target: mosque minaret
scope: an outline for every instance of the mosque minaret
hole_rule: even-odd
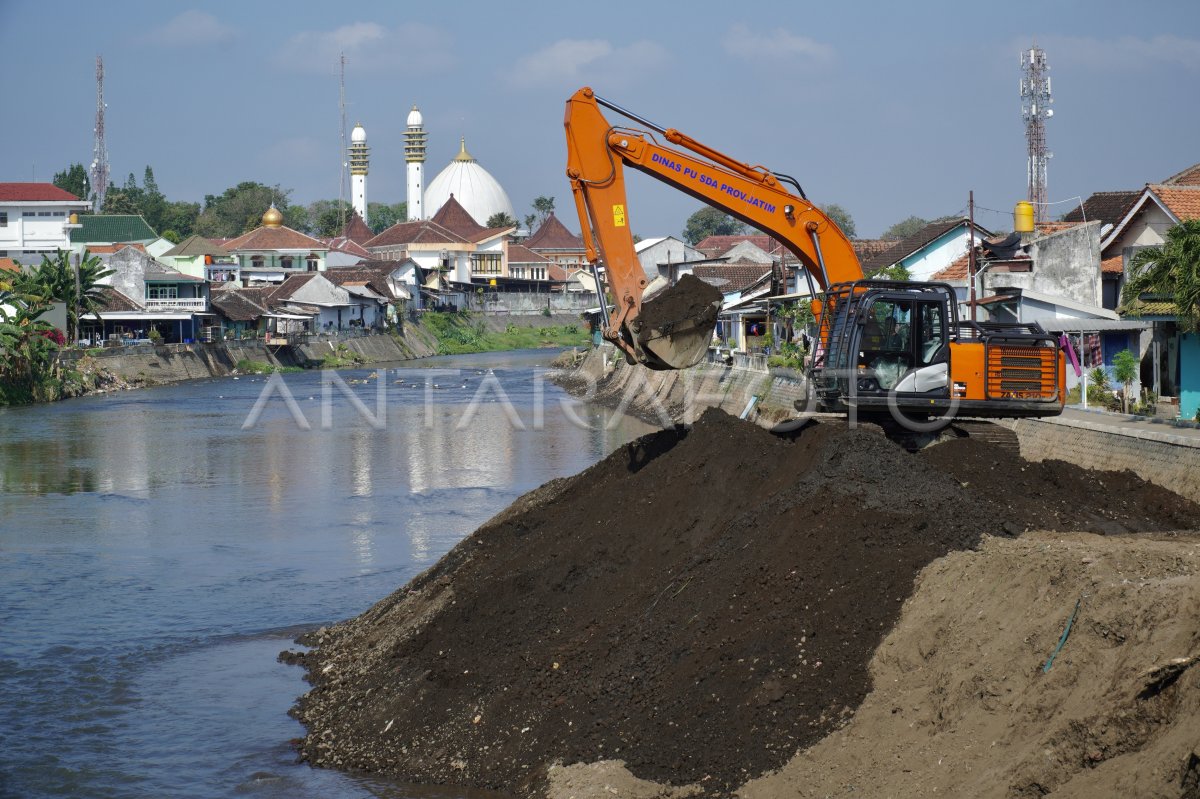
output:
[[[416,221],[424,218],[423,196],[424,190],[423,167],[425,161],[427,136],[423,126],[423,118],[415,104],[407,118],[407,128],[404,134],[405,144],[405,157],[407,164],[407,201],[408,221]]]
[[[362,220],[367,221],[367,211],[366,180],[368,172],[369,150],[367,142],[365,129],[361,123],[356,123],[351,135],[351,145],[348,152],[351,175],[351,203],[354,210]]]

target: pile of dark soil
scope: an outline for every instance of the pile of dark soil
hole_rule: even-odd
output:
[[[1113,532],[1192,528],[1200,519],[1200,507],[1127,474],[1095,473],[1062,463],[1032,464],[988,445],[958,440],[912,456],[877,433],[838,424],[815,425],[788,441],[711,410],[689,431],[667,431],[643,438],[575,477],[547,484],[481,528],[431,569],[363,615],[303,640],[316,649],[299,656],[314,686],[294,712],[309,730],[299,750],[313,764],[382,772],[415,782],[454,783],[529,793],[548,764],[622,759],[636,776],[676,784],[698,782],[718,794],[773,769],[844,723],[870,689],[868,661],[896,619],[920,569],[948,551],[974,547],[984,533],[1003,536],[1031,529]]]
[[[695,319],[698,323],[715,320],[723,295],[718,289],[688,273],[680,278],[676,284],[651,298],[643,303],[639,319],[648,329],[659,329]]]

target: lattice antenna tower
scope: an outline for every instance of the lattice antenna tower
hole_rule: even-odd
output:
[[[346,223],[345,214],[345,200],[347,184],[347,169],[346,118],[346,101],[344,76],[346,59],[342,52],[339,61],[340,65],[339,82],[340,134],[340,163],[338,217],[339,235],[345,228]]]
[[[96,119],[94,131],[94,150],[89,172],[93,198],[93,213],[99,214],[103,206],[109,182],[110,168],[105,138],[105,105],[103,97],[104,70],[102,56],[97,55],[96,62],[97,101]]]
[[[1022,73],[1020,92],[1022,103],[1022,116],[1026,131],[1028,158],[1027,173],[1028,201],[1033,204],[1036,221],[1045,221],[1048,207],[1047,168],[1049,159],[1053,156],[1046,146],[1045,123],[1053,114],[1049,69],[1045,52],[1035,45],[1021,54],[1020,61]]]

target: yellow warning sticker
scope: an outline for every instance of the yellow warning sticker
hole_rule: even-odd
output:
[[[622,227],[626,226],[625,210],[623,205],[619,204],[613,204],[613,212],[614,226],[618,227]]]

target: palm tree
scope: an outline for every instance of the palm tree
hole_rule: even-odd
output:
[[[100,281],[114,273],[112,269],[107,269],[100,257],[92,255],[85,249],[77,265],[71,264],[70,252],[59,249],[53,258],[44,255],[42,263],[31,272],[21,275],[15,283],[14,287],[26,294],[46,300],[66,303],[67,341],[73,344],[77,340],[80,317],[93,313],[98,317],[105,303]]]
[[[1155,294],[1171,298],[1175,305],[1180,325],[1186,330],[1193,331],[1200,330],[1200,220],[1186,220],[1169,229],[1163,244],[1138,250],[1131,260],[1130,271],[1123,289],[1123,298],[1126,303],[1134,302],[1144,294]]]
[[[49,309],[38,297],[11,290],[10,284],[0,283],[0,380],[15,385],[30,385],[50,364],[57,345],[48,337],[53,327],[39,318]]]

